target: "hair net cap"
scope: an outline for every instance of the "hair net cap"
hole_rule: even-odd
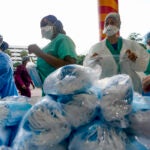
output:
[[[63,31],[63,25],[61,21],[57,19],[54,15],[47,15],[49,16],[45,16],[41,21],[41,26],[42,26],[46,25],[45,20],[47,20],[53,24],[55,27],[56,25],[57,31],[61,31],[59,32]]]
[[[120,16],[119,14],[115,12],[112,12],[108,14],[105,19],[105,22],[104,27],[106,24],[106,22],[108,18],[112,18],[116,20],[119,28],[120,28],[121,23]]]
[[[143,41],[145,45],[146,43],[147,45],[147,43],[150,39],[150,32],[148,32],[144,37]]]
[[[52,15],[48,15],[48,16],[43,17],[48,20],[52,23],[54,23],[58,20],[57,19],[56,17]]]

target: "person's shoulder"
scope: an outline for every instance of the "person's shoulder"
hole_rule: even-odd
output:
[[[68,39],[69,37],[67,35],[59,33],[52,41],[53,43],[64,40],[64,39]]]
[[[104,40],[102,40],[94,44],[93,44],[91,48],[99,47],[107,45],[105,44],[106,40],[105,38]]]
[[[75,44],[72,38],[69,36],[65,34],[59,33],[56,38],[55,41],[55,42],[60,43],[65,42],[69,43],[67,42],[72,43],[75,45]]]
[[[88,52],[93,54],[94,53],[98,53],[103,51],[104,49],[105,51],[106,43],[106,39],[102,40],[92,45],[89,50],[90,51]]]
[[[134,40],[127,39],[123,39],[123,43],[127,45],[129,45],[133,47],[139,48],[144,50],[144,47],[142,46],[143,45],[138,42]]]
[[[56,39],[68,38],[69,37],[65,34],[60,33],[56,36],[55,40]]]
[[[0,54],[0,59],[5,60],[10,60],[12,58],[6,53],[1,51]]]
[[[122,38],[123,42],[126,43],[135,44],[139,44],[137,41],[129,39],[126,39]]]
[[[73,39],[69,36],[65,34],[59,33],[57,39],[72,40]]]

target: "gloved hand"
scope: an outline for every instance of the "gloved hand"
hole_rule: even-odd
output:
[[[129,49],[128,50],[127,48],[126,53],[128,57],[131,61],[135,62],[137,58],[138,58],[136,54]]]
[[[142,87],[144,92],[150,92],[150,76],[145,77],[142,81]]]

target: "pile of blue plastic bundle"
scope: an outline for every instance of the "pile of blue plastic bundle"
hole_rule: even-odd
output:
[[[141,150],[146,150],[150,149],[150,130],[149,126],[150,122],[150,100],[149,100],[137,93],[133,91],[132,83],[130,78],[128,75],[122,74],[99,80],[99,72],[90,68],[77,65],[67,65],[57,70],[47,77],[43,86],[46,96],[40,99],[40,101],[33,105],[31,105],[25,110],[23,114],[19,112],[23,109],[14,109],[18,107],[7,107],[5,108],[9,108],[10,114],[14,111],[15,113],[11,115],[1,115],[0,113],[0,122],[9,122],[3,120],[14,120],[13,124],[7,124],[10,127],[14,127],[13,133],[12,130],[8,133],[1,134],[1,139],[5,137],[5,142],[1,142],[1,150],[75,150],[134,150],[132,149]],[[15,121],[15,118],[15,114],[20,114],[20,119],[19,116]],[[5,123],[2,127],[7,127]],[[6,139],[9,139],[9,145],[8,143]]]

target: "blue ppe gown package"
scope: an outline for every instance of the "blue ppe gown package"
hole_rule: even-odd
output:
[[[84,67],[80,65],[67,65],[58,69],[49,75],[45,80],[43,85],[44,93],[47,94],[60,95],[75,94],[79,93],[84,92],[89,89],[92,85],[94,81],[98,79],[98,75],[96,73],[93,69],[88,67]]]
[[[56,145],[69,136],[71,129],[70,125],[67,121],[65,115],[61,109],[58,103],[48,96],[45,96],[41,101],[37,103],[27,112],[22,121],[20,125],[20,127],[15,138],[13,142],[13,148],[16,149],[27,150],[31,149],[35,149],[37,150],[37,147],[39,147],[43,150],[47,150],[46,147],[51,147],[55,145]]]

